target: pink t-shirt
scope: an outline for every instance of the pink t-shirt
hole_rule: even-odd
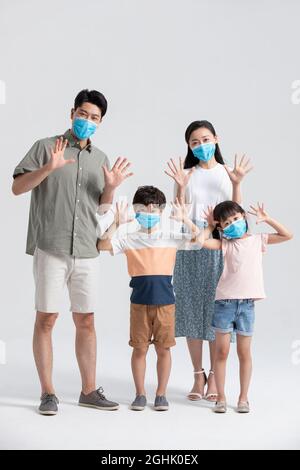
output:
[[[264,287],[262,263],[262,254],[266,251],[266,247],[268,239],[268,234],[255,234],[244,238],[230,240],[222,239],[222,248],[224,259],[224,268],[216,290],[216,300],[227,299],[251,299],[258,300],[266,297]]]

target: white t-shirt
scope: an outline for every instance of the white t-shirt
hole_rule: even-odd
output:
[[[194,221],[205,221],[203,214],[203,210],[206,210],[208,205],[216,206],[217,204],[226,200],[232,200],[232,183],[223,165],[218,162],[212,169],[205,169],[198,165],[191,176],[186,189],[185,201],[188,205],[188,216]],[[175,182],[174,194],[175,198],[177,194],[177,185]],[[185,172],[190,171],[187,168]]]

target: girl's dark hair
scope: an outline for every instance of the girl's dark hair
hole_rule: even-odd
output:
[[[232,201],[225,201],[220,203],[214,208],[213,213],[214,220],[218,222],[223,222],[229,217],[237,213],[241,213],[242,215],[246,215],[246,213],[244,209],[237,203]],[[219,230],[214,230],[214,234],[214,238],[220,238]],[[248,223],[246,219],[246,229],[248,232]],[[216,229],[221,226],[218,223]],[[218,231],[218,237],[216,236],[217,234]]]
[[[153,186],[139,186],[133,198],[133,205],[136,204],[141,204],[147,206],[150,204],[155,204],[160,206],[160,208],[164,208],[166,204],[166,198],[163,192],[161,191],[157,188]]]
[[[77,95],[74,102],[74,108],[75,110],[79,107],[84,103],[86,102],[91,103],[95,105],[100,109],[101,113],[101,117],[102,117],[106,114],[107,108],[107,101],[104,95],[98,91],[94,90],[82,89]]]
[[[189,140],[192,133],[196,130],[200,128],[205,128],[209,130],[216,137],[216,132],[213,126],[210,122],[205,120],[200,121],[195,121],[190,124],[187,128],[185,134],[185,140],[188,145],[188,149],[186,157],[184,163],[184,168],[191,168],[199,164],[199,159],[194,156],[192,151],[189,145]],[[217,142],[214,156],[217,162],[221,164],[225,163],[222,156],[218,143]]]

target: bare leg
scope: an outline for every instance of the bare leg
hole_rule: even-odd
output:
[[[212,395],[207,399],[210,401],[214,402],[216,401],[216,397],[217,391],[214,372],[215,355],[216,347],[216,342],[214,341],[210,341],[209,343],[210,357],[210,372],[208,376],[208,385],[206,395]]]
[[[133,349],[131,362],[132,370],[136,391],[136,395],[146,395],[144,384],[145,379],[146,365],[146,358],[148,347],[144,348],[135,348]]]
[[[227,358],[229,353],[230,345],[230,334],[226,333],[226,334],[216,332],[216,345],[215,368],[215,378],[217,387],[218,397],[218,402],[226,401],[225,392],[225,386],[226,364]]]
[[[156,392],[156,396],[165,396],[171,369],[171,355],[170,348],[166,348],[161,346],[155,345],[157,356],[157,368],[158,384]]]
[[[52,336],[52,332],[58,313],[46,313],[37,311],[33,338],[33,349],[34,357],[41,385],[41,394],[46,393],[51,394],[55,393],[52,381],[53,359]]]
[[[96,334],[94,324],[94,313],[77,313],[73,312],[73,318],[76,328],[76,340],[75,345],[76,355],[80,371],[82,382],[82,392],[86,395],[90,393],[96,389],[96,365],[97,347]]]
[[[187,338],[187,342],[189,351],[193,366],[195,372],[202,370],[202,358],[203,340],[197,339]],[[194,376],[194,384],[191,393],[200,393],[203,397],[204,393],[205,380],[204,374],[198,374]]]
[[[248,392],[252,371],[251,345],[252,336],[247,336],[237,335],[237,353],[239,358],[240,368],[240,385],[241,389],[240,391],[239,402],[248,402]]]

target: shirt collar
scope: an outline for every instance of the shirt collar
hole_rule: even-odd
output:
[[[71,129],[69,129],[64,133],[63,137],[68,140],[68,146],[72,147],[76,147],[81,148],[79,138],[78,140],[71,131]],[[83,149],[91,152],[92,148],[92,143],[90,139],[87,140],[87,146]]]

